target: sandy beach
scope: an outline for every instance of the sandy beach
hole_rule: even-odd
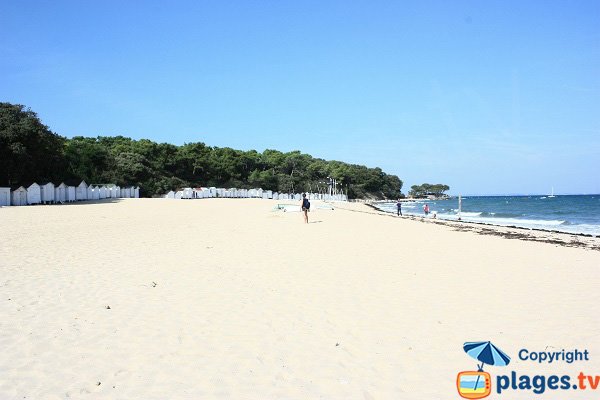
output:
[[[465,354],[461,346],[468,341],[490,340],[512,357],[511,366],[486,368],[492,374],[508,373],[576,376],[580,371],[600,376],[600,253],[597,238],[585,238],[587,246],[573,247],[537,241],[518,240],[456,228],[450,224],[438,224],[381,215],[364,205],[347,203],[333,210],[320,209],[316,200],[307,225],[298,212],[271,211],[278,201],[245,199],[170,200],[164,199],[120,199],[112,201],[55,206],[7,207],[0,209],[0,225],[4,234],[0,246],[0,399],[428,399],[457,398],[456,373],[476,368],[476,361]],[[590,361],[547,364],[520,360],[517,353],[524,348],[534,351],[588,349]],[[590,399],[590,391],[546,392],[542,398]],[[533,398],[531,390],[504,392],[505,398]]]

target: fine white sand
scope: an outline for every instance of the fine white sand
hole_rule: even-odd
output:
[[[581,371],[600,376],[600,251],[459,232],[447,226],[371,214],[366,206],[348,204],[344,207],[364,212],[316,210],[310,213],[311,224],[304,225],[300,213],[271,212],[277,201],[242,199],[172,200],[162,199],[127,199],[116,201],[57,206],[9,207],[0,209],[0,399],[429,399],[458,398],[454,382],[459,371],[474,369],[476,362],[461,350],[465,341],[491,340],[513,358],[510,367],[486,367],[490,373],[568,374],[575,376]],[[588,349],[591,361],[548,365],[518,360],[517,353],[522,347],[534,351]],[[542,398],[590,399],[590,391],[548,392]],[[503,396],[509,398],[533,398],[534,393],[513,391]]]

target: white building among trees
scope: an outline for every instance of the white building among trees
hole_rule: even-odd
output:
[[[66,197],[66,201],[68,202],[72,202],[76,201],[76,187],[74,186],[67,186]]]
[[[10,206],[11,204],[11,192],[10,187],[0,187],[0,206]]]
[[[56,202],[55,201],[55,186],[51,181],[47,183],[40,186],[41,194],[41,199],[42,203],[47,204]]]
[[[88,198],[88,187],[87,182],[83,181],[77,186],[76,191],[76,200],[80,201],[83,200],[87,200]]]
[[[40,185],[34,182],[35,183],[33,183],[27,187],[27,204],[40,204],[42,200],[41,199],[41,190]]]
[[[67,186],[63,181],[61,184],[55,187],[54,200],[55,202],[59,202],[63,203],[66,202],[67,198]]]
[[[11,196],[11,204],[15,206],[23,206],[28,204],[27,198],[28,192],[23,186],[19,186],[12,191]]]

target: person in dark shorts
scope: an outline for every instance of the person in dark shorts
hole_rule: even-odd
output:
[[[305,223],[308,223],[308,214],[307,214],[310,209],[310,203],[308,199],[307,200],[306,195],[304,192],[302,195],[302,202],[301,207],[303,214],[304,212],[304,217]]]
[[[401,202],[400,199],[398,199],[396,204],[397,208],[397,216],[402,216]]]

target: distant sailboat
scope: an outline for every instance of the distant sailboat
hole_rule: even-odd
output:
[[[546,196],[549,198],[553,198],[557,196],[554,195],[554,189],[552,186],[551,195]]]

